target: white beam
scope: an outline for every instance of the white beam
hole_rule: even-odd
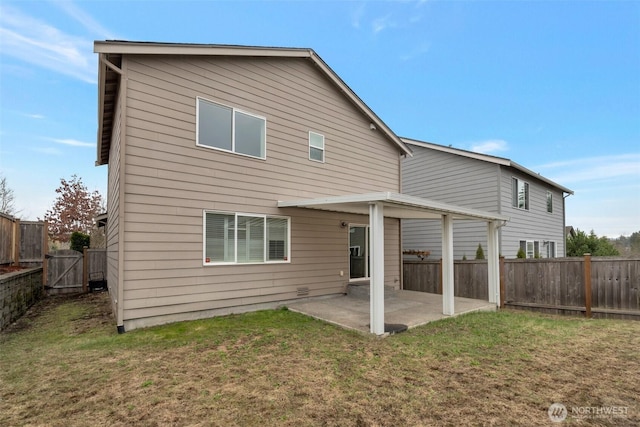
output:
[[[442,264],[442,279],[443,315],[454,315],[454,270],[453,247],[453,219],[451,215],[442,215],[442,255],[443,259]]]
[[[488,222],[488,294],[489,302],[499,304],[499,279],[500,281],[499,272],[499,251],[498,224],[495,220]]]
[[[384,215],[382,202],[377,202],[369,204],[370,236],[370,307],[370,332],[379,336],[384,334]]]

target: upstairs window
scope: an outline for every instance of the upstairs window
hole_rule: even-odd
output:
[[[222,150],[264,159],[266,151],[266,119],[255,115],[240,111],[234,108],[215,103],[201,98],[197,98],[197,140],[196,145]]]
[[[309,159],[314,161],[323,162],[324,164],[324,136],[320,134],[312,132],[309,132]]]
[[[204,211],[204,264],[257,263],[288,262],[289,258],[290,237],[290,220],[286,217]]]
[[[551,192],[549,191],[547,191],[546,198],[547,213],[552,213],[553,211],[553,196]]]
[[[516,178],[512,178],[512,206],[521,209],[529,210],[529,185],[528,183]]]

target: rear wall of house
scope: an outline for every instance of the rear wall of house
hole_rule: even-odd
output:
[[[218,309],[233,310],[247,305],[289,300],[301,295],[318,296],[344,292],[349,276],[348,228],[341,227],[341,222],[368,223],[367,217],[300,209],[279,209],[276,201],[379,191],[399,191],[399,151],[378,132],[370,130],[367,118],[352,106],[307,59],[168,57],[124,56],[123,65],[128,84],[127,99],[124,271],[124,316],[126,329],[174,320],[206,316]],[[284,215],[291,217],[291,258],[289,263],[275,264],[203,266],[203,210]],[[266,118],[266,160],[196,146],[196,97],[201,97]],[[398,221],[387,219],[386,226],[386,284],[398,287],[400,278],[400,234]],[[308,131],[325,135],[325,164],[308,160]]]
[[[562,192],[551,186],[530,176],[523,174],[517,170],[505,168],[501,173],[501,184],[504,189],[501,200],[503,214],[511,218],[509,222],[501,229],[502,255],[508,258],[515,258],[517,254],[520,240],[540,241],[540,251],[542,256],[546,256],[546,242],[556,242],[556,257],[565,257],[565,233],[563,196]],[[529,183],[529,210],[523,210],[512,206],[512,198],[511,184],[514,177]],[[553,212],[547,212],[547,191],[552,193],[553,207]]]
[[[499,199],[499,165],[411,145],[414,156],[403,160],[402,169],[403,193],[489,212],[498,213]],[[439,259],[442,255],[442,228],[440,220],[407,220],[402,223],[404,249],[427,250],[431,252],[430,258]],[[488,246],[487,239],[487,221],[457,220],[454,223],[454,259],[474,259],[478,245],[481,244],[486,254]],[[413,254],[409,259],[416,259]]]

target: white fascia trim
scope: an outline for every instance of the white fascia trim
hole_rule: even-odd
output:
[[[94,53],[106,53],[152,55],[228,56],[252,56],[275,57],[311,57],[312,53],[311,49],[303,48],[286,48],[231,45],[168,43],[144,42],[114,41],[94,41]]]
[[[359,203],[371,203],[380,202],[420,209],[438,212],[444,214],[451,214],[465,217],[472,219],[508,221],[510,217],[500,215],[488,212],[461,207],[440,202],[399,193],[387,192],[380,192],[376,193],[370,193],[328,197],[295,201],[278,201],[278,207],[284,208],[292,207],[320,208],[324,205],[346,204]]]

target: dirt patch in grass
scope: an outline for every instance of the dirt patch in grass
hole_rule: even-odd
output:
[[[25,321],[29,325],[0,333],[0,425],[109,425],[113,426],[252,425],[392,426],[407,425],[551,425],[547,410],[553,402],[563,403],[570,411],[566,423],[573,425],[640,425],[640,322],[551,317],[523,312],[478,313],[445,320],[384,339],[354,333],[284,310],[257,312],[244,315],[173,324],[117,335],[106,293],[70,297],[48,298],[33,307]],[[626,408],[624,416],[588,416],[572,413],[572,408],[612,408]]]

